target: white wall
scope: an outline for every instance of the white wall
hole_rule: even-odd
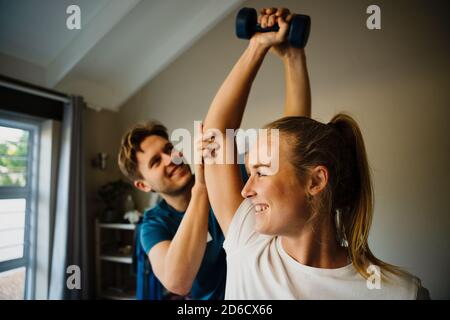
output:
[[[306,50],[311,79],[313,106],[313,118],[327,122],[337,111],[347,111],[357,119],[363,131],[374,178],[376,209],[369,244],[380,259],[405,267],[423,279],[424,285],[430,289],[432,298],[450,298],[450,205],[449,194],[450,174],[447,166],[450,161],[450,147],[447,122],[450,116],[449,69],[449,5],[443,1],[376,1],[382,11],[382,31],[370,31],[365,27],[366,9],[373,2],[358,0],[287,1],[248,1],[243,5],[251,7],[266,5],[285,6],[296,12],[303,12],[312,16],[312,33]],[[247,42],[234,38],[234,12],[206,35],[122,106],[117,119],[121,133],[136,122],[151,118],[160,120],[172,130],[183,126],[192,131],[193,121],[203,118],[219,86],[245,47]],[[268,56],[255,82],[243,124],[245,128],[256,127],[281,116],[284,89],[282,64],[274,57]],[[142,208],[147,204],[147,196],[142,194],[138,202]]]

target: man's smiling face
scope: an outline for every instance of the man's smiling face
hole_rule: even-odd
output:
[[[136,152],[136,156],[138,164],[138,169],[143,178],[135,182],[136,187],[145,192],[153,191],[162,194],[175,195],[184,191],[191,181],[192,175],[189,165],[183,163],[176,165],[172,159],[182,157],[181,153],[174,150],[172,143],[163,137],[156,135],[151,135],[144,139],[140,146],[141,151]]]

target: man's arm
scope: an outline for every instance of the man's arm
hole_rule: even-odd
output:
[[[155,245],[149,252],[149,257],[153,270],[155,274],[167,290],[179,295],[187,295],[190,291],[194,280],[200,267],[205,251],[207,240],[208,227],[209,205],[208,197],[203,172],[203,165],[196,164],[196,181],[192,189],[191,199],[183,218],[174,237],[171,241],[163,241]]]

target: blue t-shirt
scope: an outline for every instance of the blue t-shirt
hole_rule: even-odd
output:
[[[203,300],[219,300],[224,299],[226,272],[226,255],[223,248],[224,236],[216,219],[212,210],[210,208],[208,220],[208,231],[212,239],[207,242],[204,256],[199,270],[191,288],[190,297],[194,299]],[[182,220],[185,212],[179,212],[167,204],[165,200],[161,200],[155,207],[145,212],[141,228],[141,243],[147,255],[153,246],[162,241],[173,239]],[[245,170],[245,166],[241,165],[240,168],[244,182],[248,180],[248,178]]]

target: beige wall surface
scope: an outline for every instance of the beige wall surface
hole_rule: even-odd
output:
[[[366,8],[373,2],[357,0],[346,1],[318,0],[292,1],[247,1],[243,6],[253,7],[270,6],[285,6],[296,12],[302,12],[312,17],[312,30],[306,51],[311,81],[313,118],[327,122],[336,112],[345,111],[354,116],[362,128],[372,170],[375,190],[375,213],[370,239],[371,248],[379,258],[404,267],[421,278],[433,298],[450,298],[450,200],[449,194],[450,174],[447,166],[450,162],[450,149],[448,123],[450,114],[449,5],[444,1],[376,1],[381,9],[382,29],[374,31],[366,29]],[[103,148],[112,152],[117,148],[120,135],[135,122],[156,118],[170,129],[186,128],[193,132],[193,121],[203,119],[218,88],[248,42],[234,38],[234,12],[216,26],[123,105],[119,114],[102,113],[89,115],[91,127],[90,154]],[[284,81],[282,63],[270,54],[266,59],[254,84],[243,123],[244,128],[258,128],[265,123],[281,116],[284,96]],[[92,187],[107,178],[103,173],[95,173],[95,177],[88,178]],[[140,194],[138,203],[141,208],[146,207],[148,196]],[[114,175],[118,174],[117,168],[110,172]]]
[[[99,213],[102,208],[102,204],[96,200],[96,195],[99,187],[106,183],[122,178],[117,163],[117,151],[120,145],[120,140],[121,132],[117,128],[119,121],[119,114],[115,112],[105,111],[98,112],[90,109],[86,109],[85,118],[85,133],[86,149],[85,153],[86,169],[86,180],[87,202],[87,207],[90,217],[94,218],[99,216]],[[105,170],[101,170],[93,167],[91,161],[100,152],[104,152],[108,154],[107,165]]]

